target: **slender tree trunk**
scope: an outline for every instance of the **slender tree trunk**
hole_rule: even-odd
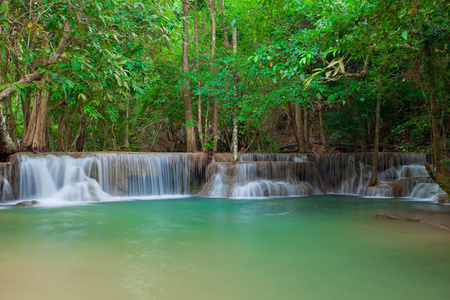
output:
[[[210,0],[209,4],[210,6],[210,12],[211,26],[212,34],[210,64],[210,69],[212,74],[215,74],[214,63],[215,48],[216,40],[216,32],[215,9],[215,0]],[[213,143],[213,152],[217,152],[218,150],[219,132],[218,128],[219,124],[219,104],[216,95],[214,95],[214,105],[213,128],[213,136],[214,134]]]
[[[124,144],[128,149],[129,145],[129,106],[130,102],[129,97],[127,97],[126,110],[126,117],[125,134]]]
[[[372,174],[369,186],[375,186],[377,183],[377,176],[378,162],[379,144],[380,122],[381,102],[381,98],[379,95],[377,98],[376,119],[375,135],[374,148],[373,156],[372,169]]]
[[[299,104],[294,102],[293,107],[294,105],[295,125],[295,133],[298,146],[298,151],[301,153],[305,153],[307,152],[305,143],[304,128],[304,124],[302,115],[302,111]]]
[[[353,139],[354,147],[355,163],[356,177],[358,181],[361,175],[361,170],[359,160],[358,154],[357,139],[355,136]]]
[[[64,149],[64,132],[65,124],[67,120],[68,116],[66,115],[64,115],[64,116],[60,118],[58,125],[58,131],[57,136],[58,134],[57,141],[57,148],[55,148],[59,151],[63,151]]]
[[[193,120],[190,93],[189,79],[187,78],[189,70],[188,60],[189,46],[189,26],[187,18],[189,17],[188,10],[188,4],[182,0],[182,8],[184,20],[183,21],[184,36],[183,40],[182,59],[182,66],[185,78],[183,80],[182,93],[182,97],[184,105],[186,122],[187,144],[187,152],[193,152],[197,151],[195,139],[195,133],[193,125]]]
[[[194,0],[194,12],[193,16],[194,26],[194,38],[196,57],[196,61],[197,83],[197,96],[198,104],[197,102],[198,108],[198,121],[197,126],[201,148],[203,152],[206,150],[204,142],[205,142],[205,136],[203,135],[202,112],[202,98],[200,92],[201,86],[200,75],[199,64],[200,66],[199,57],[199,46],[198,33],[197,10],[197,0]]]
[[[367,143],[367,139],[365,129],[364,131],[360,141],[361,143],[361,152],[368,152]]]
[[[322,143],[326,148],[327,145],[324,133],[323,115],[322,114],[322,106],[323,105],[319,104],[319,118],[320,132]]]
[[[438,106],[436,98],[435,85],[435,73],[434,68],[432,51],[431,51],[429,43],[425,41],[423,48],[424,55],[425,59],[425,70],[428,81],[430,92],[430,103],[431,113],[432,133],[433,147],[434,157],[434,163],[436,172],[442,172],[444,167],[440,139],[438,114],[439,116]]]
[[[233,161],[237,163],[239,157],[238,152],[238,131],[237,110],[237,77],[236,70],[237,66],[236,65],[237,43],[237,27],[235,26],[234,25],[232,34],[233,46],[233,51],[235,62],[235,67],[233,73],[233,85],[235,102],[233,106],[234,106],[233,119],[233,135],[232,139],[233,149]]]
[[[311,152],[311,147],[309,141],[308,123],[308,118],[307,109],[305,105],[303,105],[304,111],[304,140],[306,152],[309,153]]]
[[[50,114],[47,121],[47,131],[46,138],[47,136],[46,143],[48,151],[53,151],[52,143],[53,141],[53,127],[52,118],[51,114]]]
[[[230,47],[230,43],[228,37],[227,27],[225,25],[223,29],[224,41],[224,46],[225,48],[229,48]],[[224,10],[224,0],[219,0],[221,8],[222,13]]]

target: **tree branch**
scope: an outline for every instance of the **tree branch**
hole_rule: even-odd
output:
[[[48,66],[56,63],[59,58],[64,52],[69,40],[71,28],[70,22],[67,20],[65,23],[62,37],[56,50],[48,60],[41,65]],[[33,73],[26,75],[22,78],[14,83],[8,88],[4,90],[0,93],[0,102],[5,100],[15,92],[14,88],[12,86],[14,85],[30,83],[42,79],[44,72],[41,73],[40,69]]]

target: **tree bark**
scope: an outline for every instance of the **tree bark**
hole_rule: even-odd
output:
[[[425,69],[424,67],[426,78],[427,78],[430,92],[430,104],[431,114],[433,150],[434,156],[433,167],[425,162],[426,169],[430,176],[446,193],[450,194],[450,170],[446,170],[441,147],[441,139],[439,131],[439,109],[436,97],[435,69],[434,68],[433,53],[427,40],[423,45],[424,61]]]
[[[13,142],[7,130],[6,126],[6,122],[3,116],[2,107],[1,103],[0,105],[0,154],[10,154],[14,153],[18,151],[18,149],[17,145]]]
[[[182,0],[182,10],[184,19],[183,22],[184,36],[183,40],[182,57],[182,66],[185,78],[183,79],[182,92],[182,97],[184,105],[185,115],[186,120],[187,146],[187,152],[193,152],[197,151],[195,139],[195,133],[193,125],[192,106],[191,108],[190,90],[189,79],[187,78],[189,70],[188,60],[189,46],[189,26],[187,18],[189,17],[188,10],[188,3]]]
[[[23,144],[27,146],[36,151],[42,151],[46,150],[46,133],[48,110],[48,90],[44,87],[45,81],[44,77],[39,84],[42,90],[35,93],[35,98],[26,134],[23,139]]]
[[[225,25],[223,29],[224,41],[224,46],[225,48],[229,48],[230,46],[230,42],[228,38],[228,34],[226,26]],[[222,13],[224,10],[224,0],[219,0],[221,8]]]
[[[129,148],[129,106],[130,102],[129,97],[127,97],[126,110],[126,117],[125,134],[124,143],[125,147]]]
[[[435,83],[435,74],[433,60],[433,55],[428,42],[425,42],[423,48],[424,55],[425,59],[425,70],[428,81],[430,92],[430,106],[431,110],[432,132],[433,147],[434,157],[434,162],[435,168],[437,173],[443,172],[444,168],[443,157],[441,148],[441,144],[439,130],[439,125],[438,114],[439,116],[438,106],[436,98]]]
[[[376,119],[375,137],[374,146],[373,158],[372,165],[372,174],[369,186],[375,186],[377,183],[377,174],[378,164],[379,142],[380,122],[381,102],[381,98],[379,95],[377,98]]]
[[[215,49],[216,39],[216,32],[215,9],[215,0],[209,0],[210,12],[211,26],[212,36],[211,45],[210,66],[210,70],[213,75],[215,73],[214,64]],[[214,95],[214,104],[213,127],[213,152],[218,152],[219,130],[219,119],[218,121],[219,113],[219,104],[216,95]]]
[[[293,107],[294,105],[295,125],[295,133],[298,146],[298,149],[299,153],[306,153],[307,151],[305,143],[304,128],[304,124],[302,114],[303,114],[299,104],[294,102]]]
[[[319,104],[319,118],[320,132],[322,143],[326,148],[327,146],[327,145],[324,133],[324,128],[322,112],[322,106],[323,105]]]
[[[309,141],[308,123],[308,118],[307,109],[305,105],[303,105],[304,111],[303,109],[304,115],[304,138],[305,148],[307,153],[311,153],[311,147]]]
[[[194,12],[193,16],[194,26],[194,38],[196,57],[196,70],[198,78],[197,79],[197,91],[198,119],[197,128],[202,151],[205,152],[206,148],[204,142],[205,144],[205,136],[203,135],[202,112],[202,98],[200,92],[201,86],[200,75],[199,64],[200,66],[199,57],[199,46],[198,33],[197,10],[197,0],[194,0]]]
[[[236,64],[233,73],[233,86],[235,99],[233,117],[233,135],[232,139],[233,147],[233,162],[237,162],[239,157],[238,152],[238,131],[237,110],[237,78],[236,69],[237,67]],[[236,60],[237,48],[237,27],[235,26],[234,25],[232,34],[233,48],[233,52],[235,60]]]

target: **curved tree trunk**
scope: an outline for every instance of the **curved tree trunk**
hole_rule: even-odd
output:
[[[18,151],[18,147],[17,146],[12,140],[10,136],[6,127],[6,122],[3,116],[2,106],[0,103],[0,154],[10,154],[14,153]]]

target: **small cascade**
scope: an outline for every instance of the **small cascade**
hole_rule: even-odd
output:
[[[14,194],[13,189],[10,182],[12,177],[11,170],[11,164],[9,163],[0,163],[0,202],[6,202],[10,200],[14,199]]]
[[[62,201],[100,201],[109,200],[113,197],[135,197],[158,196],[187,194],[189,190],[190,172],[190,162],[187,155],[155,154],[92,153],[76,159],[70,156],[61,156],[49,155],[37,157],[19,156],[19,199],[23,200],[34,199],[50,199]]]
[[[205,196],[218,197],[231,197],[244,198],[282,196],[289,196],[310,195],[318,190],[318,182],[315,171],[314,166],[312,162],[297,162],[290,160],[285,160],[281,161],[270,161],[246,162],[234,164],[228,163],[211,163],[208,167],[207,173],[211,174],[211,178],[203,190],[201,194]]]

